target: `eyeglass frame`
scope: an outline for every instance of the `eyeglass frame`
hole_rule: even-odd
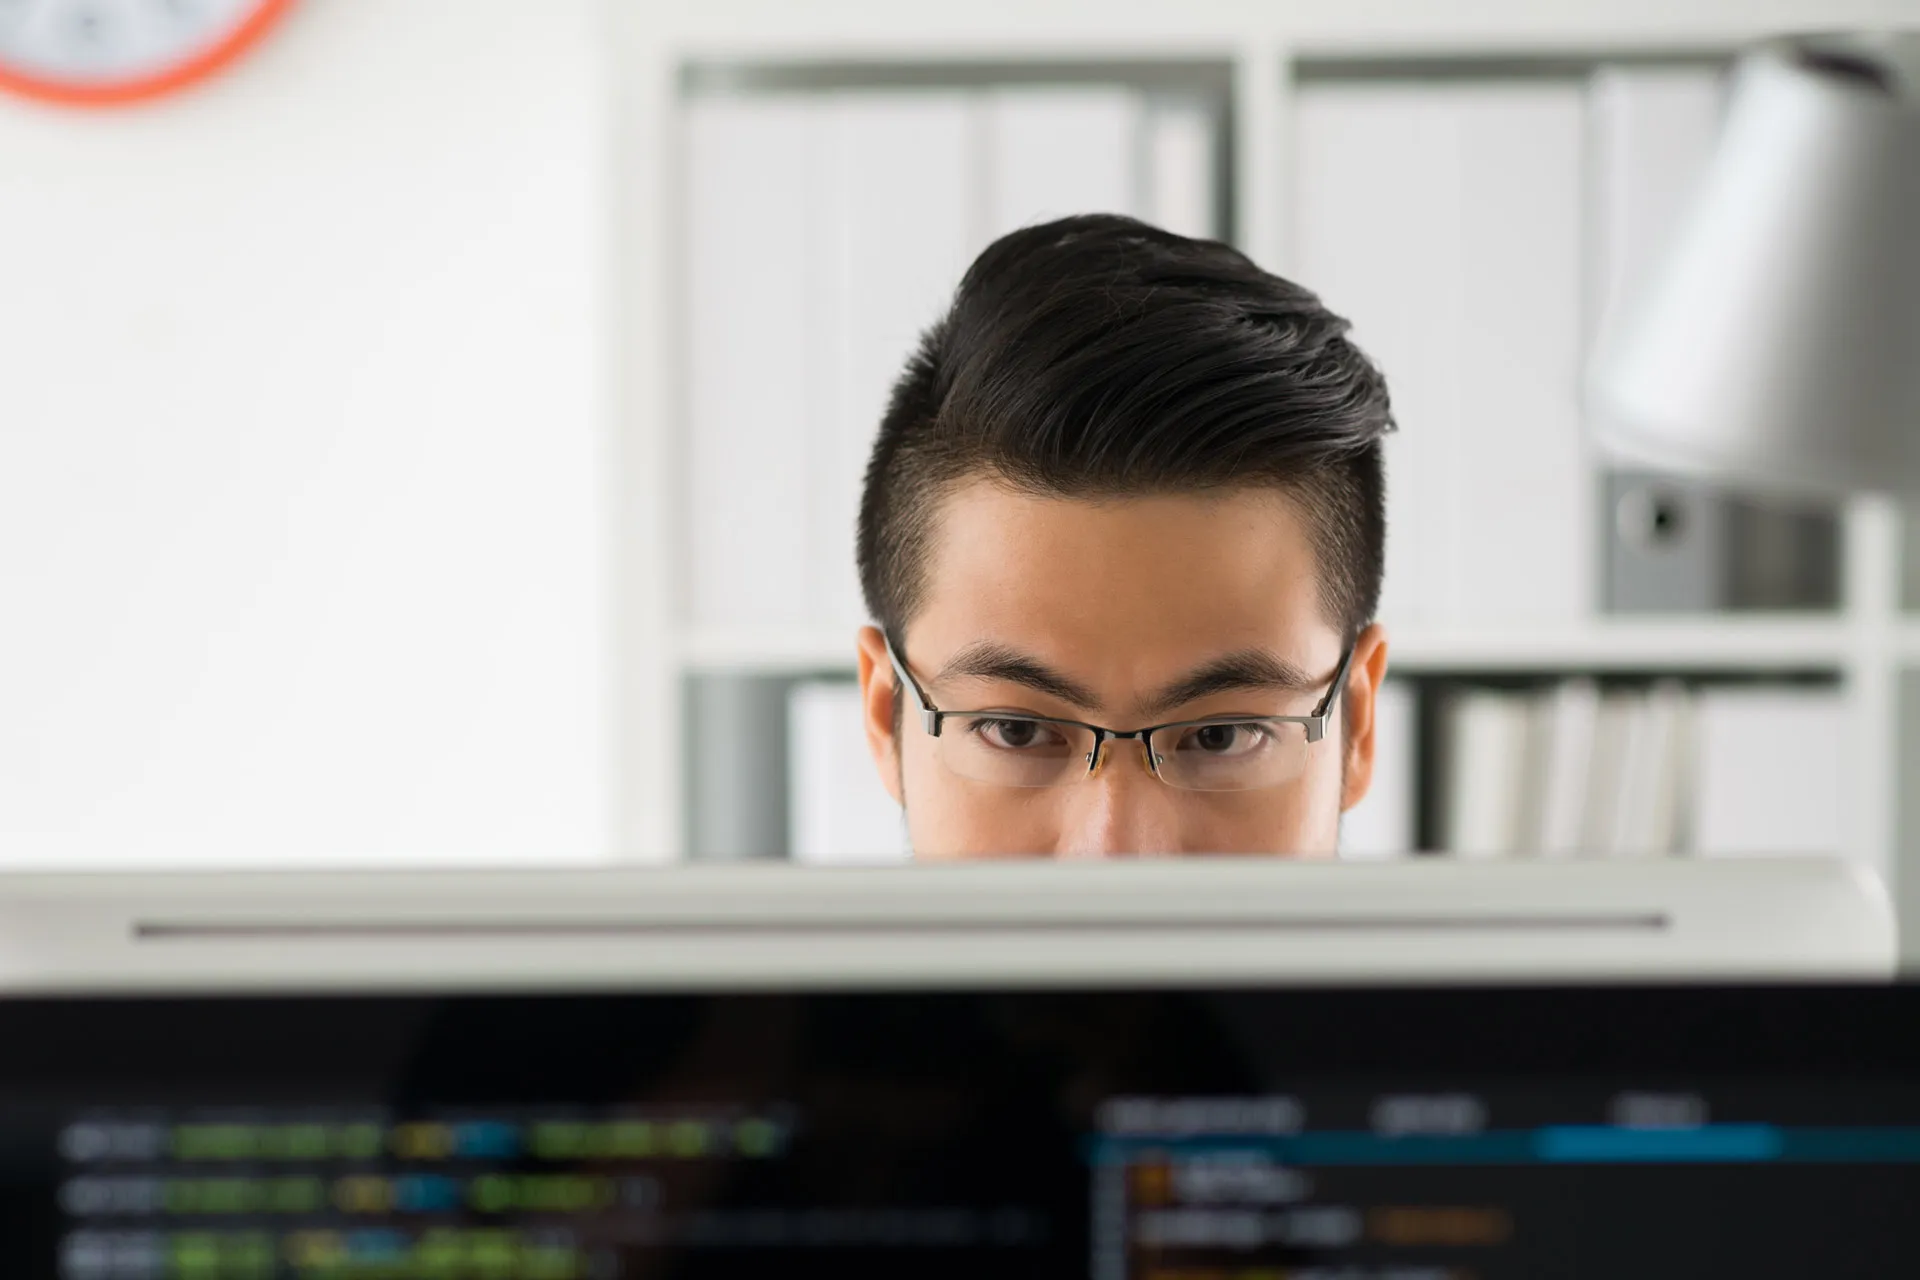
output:
[[[1346,684],[1359,640],[1350,641],[1327,691],[1315,709],[1307,715],[1257,715],[1207,717],[1157,724],[1130,731],[1117,730],[1069,718],[983,710],[946,710],[935,707],[922,686],[905,665],[890,634],[883,629],[883,641],[895,675],[911,689],[920,706],[921,726],[930,737],[940,738],[943,720],[952,715],[1071,726],[1092,732],[1095,739],[1087,757],[1087,777],[1097,772],[1107,741],[1139,740],[1151,775],[1166,785],[1175,786],[1160,774],[1160,758],[1152,745],[1152,735],[1164,730],[1216,724],[1295,723],[1303,725],[1308,746],[1324,739],[1337,701]]]

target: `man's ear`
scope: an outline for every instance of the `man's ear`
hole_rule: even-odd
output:
[[[1341,810],[1350,810],[1367,795],[1372,780],[1376,746],[1375,735],[1377,700],[1387,669],[1388,651],[1386,632],[1378,622],[1364,629],[1357,640],[1346,686],[1342,692],[1345,765]]]
[[[858,675],[861,693],[864,725],[868,746],[881,780],[896,803],[904,805],[898,741],[894,726],[902,721],[896,714],[895,675],[887,655],[885,639],[878,628],[870,625],[861,628],[858,637]]]

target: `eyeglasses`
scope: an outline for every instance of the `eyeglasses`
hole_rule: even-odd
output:
[[[1025,788],[1058,786],[1092,776],[1100,767],[1110,740],[1135,740],[1141,743],[1150,773],[1180,790],[1223,792],[1263,789],[1291,782],[1305,770],[1309,745],[1324,738],[1354,655],[1354,645],[1348,646],[1326,693],[1311,715],[1232,716],[1176,722],[1123,731],[1066,719],[997,711],[957,711],[937,709],[904,663],[890,635],[886,647],[894,672],[919,701],[922,726],[935,741],[937,758],[957,775],[985,783]]]

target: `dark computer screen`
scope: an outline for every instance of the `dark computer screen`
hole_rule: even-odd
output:
[[[0,1276],[37,1280],[630,1280],[657,1277],[1092,1277],[1102,1280],[1486,1280],[1513,1277],[1875,1277],[1920,1275],[1920,988],[1643,989],[1282,990],[0,1001]]]

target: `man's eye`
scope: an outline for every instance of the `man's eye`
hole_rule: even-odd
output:
[[[1272,735],[1265,725],[1257,722],[1249,723],[1221,722],[1191,726],[1182,732],[1175,750],[1221,757],[1245,756],[1259,750],[1271,740]]]
[[[990,745],[1003,750],[1027,750],[1052,745],[1059,736],[1050,726],[1026,720],[985,718],[972,721],[968,730]]]

